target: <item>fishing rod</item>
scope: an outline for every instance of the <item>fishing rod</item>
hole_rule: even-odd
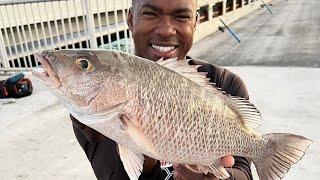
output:
[[[229,32],[236,40],[238,43],[241,43],[241,41],[237,36],[226,24],[220,17],[219,19],[224,26],[224,27],[219,26],[219,30],[223,32],[224,32],[225,27]]]
[[[262,0],[260,1],[263,3],[261,7],[264,8],[262,7],[266,7],[270,14],[274,14],[273,13],[271,9],[268,4],[267,4]]]

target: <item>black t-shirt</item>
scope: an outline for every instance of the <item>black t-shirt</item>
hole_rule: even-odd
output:
[[[97,143],[95,142],[91,142],[83,135],[84,129],[89,128],[84,125],[81,128],[73,123],[73,127],[76,138],[86,154],[88,159],[90,162],[96,176],[98,180],[130,180],[124,168],[119,156],[116,151],[117,147],[115,142],[107,138],[106,138],[101,142]],[[215,83],[217,87],[221,88],[222,90],[231,95],[236,96],[242,97],[248,99],[249,97],[247,90],[242,80],[235,74],[231,72],[226,69],[213,65],[201,60],[195,60],[193,59],[189,61],[189,65],[201,65],[198,69],[198,71],[203,72],[208,72],[207,77],[210,78],[210,82]],[[251,171],[250,167],[251,161],[248,159],[243,157],[239,157],[235,156],[235,163],[232,170],[226,169],[230,172],[233,172],[233,177],[238,180],[245,179],[252,179]],[[172,179],[172,172],[173,168],[171,167],[164,169],[160,169],[160,163],[158,162],[151,174],[144,174],[143,172],[139,178],[141,180],[153,180]]]

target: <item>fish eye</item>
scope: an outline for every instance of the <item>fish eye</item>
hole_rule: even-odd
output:
[[[87,69],[89,66],[89,62],[86,60],[82,60],[84,59],[80,60],[80,64],[82,68],[83,69]]]
[[[76,61],[79,66],[82,70],[86,70],[86,71],[90,70],[92,66],[88,59],[82,58],[78,58]]]

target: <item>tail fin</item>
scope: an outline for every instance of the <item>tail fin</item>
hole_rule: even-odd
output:
[[[299,161],[304,155],[306,150],[312,142],[312,141],[304,137],[291,134],[274,133],[272,134],[267,134],[262,137],[267,140],[268,143],[265,149],[265,153],[260,157],[252,159],[257,169],[260,180],[269,180],[282,179],[287,172],[288,172],[292,165]]]

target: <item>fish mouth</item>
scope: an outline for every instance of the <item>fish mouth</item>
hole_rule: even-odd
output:
[[[38,60],[42,65],[34,69],[33,68],[32,74],[37,77],[44,83],[54,89],[56,89],[62,86],[58,75],[49,60],[48,54],[44,53],[38,53],[37,52],[36,57]]]

